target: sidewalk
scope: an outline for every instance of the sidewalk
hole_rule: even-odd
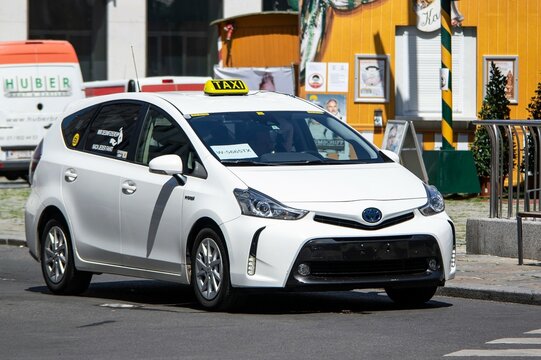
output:
[[[541,262],[533,260],[524,260],[524,265],[519,266],[517,258],[507,258],[485,255],[475,255],[461,253],[457,254],[457,273],[454,280],[447,282],[446,286],[438,290],[438,295],[497,301],[541,305]]]
[[[541,261],[525,260],[523,265],[519,267],[517,258],[506,258],[484,255],[473,255],[465,253],[465,226],[467,218],[482,218],[488,215],[488,201],[471,199],[469,200],[446,200],[446,210],[455,223],[457,235],[457,273],[454,280],[447,282],[446,286],[438,290],[438,295],[489,300],[541,305]],[[22,212],[26,196],[24,190],[10,191],[9,196],[0,197],[0,245],[24,246],[26,245]]]

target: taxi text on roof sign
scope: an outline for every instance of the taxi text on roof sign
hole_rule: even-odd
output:
[[[204,92],[209,95],[242,95],[247,94],[249,90],[246,84],[241,80],[230,80],[208,80],[205,85]]]

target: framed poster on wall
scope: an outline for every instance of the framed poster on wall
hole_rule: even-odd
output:
[[[490,72],[491,62],[493,62],[506,79],[506,84],[505,91],[507,99],[509,100],[511,104],[518,104],[518,56],[512,56],[488,55],[483,57],[483,99],[486,94],[486,86],[490,80]]]
[[[384,103],[389,101],[389,55],[369,55],[357,54],[355,57],[355,102]]]

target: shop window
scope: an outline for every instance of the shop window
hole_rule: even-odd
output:
[[[67,40],[73,45],[78,57],[84,81],[103,80],[107,79],[106,52],[106,0],[81,1],[67,0],[29,0],[29,39],[42,39]]]
[[[171,75],[184,76],[205,76],[211,74],[213,64],[217,63],[217,39],[216,28],[209,26],[210,22],[220,18],[221,14],[222,2],[217,0],[205,0],[194,2],[182,0],[147,0],[147,76]]]
[[[396,115],[400,118],[407,118],[433,120],[441,119],[441,92],[440,87],[441,47],[440,32],[425,33],[418,30],[414,27],[398,27],[396,33],[395,42],[396,48],[395,65],[396,87]],[[452,59],[453,63],[452,76],[453,106],[453,119],[471,120],[476,118],[476,32],[474,28],[455,28],[452,39]]]

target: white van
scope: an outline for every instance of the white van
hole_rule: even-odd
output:
[[[28,41],[0,42],[0,78],[2,89],[2,95],[0,99],[0,175],[12,180],[27,176],[28,168],[32,153],[47,130],[57,119],[66,106],[73,101],[85,97],[82,88],[82,76],[77,56],[74,49],[68,41],[38,40]]]

